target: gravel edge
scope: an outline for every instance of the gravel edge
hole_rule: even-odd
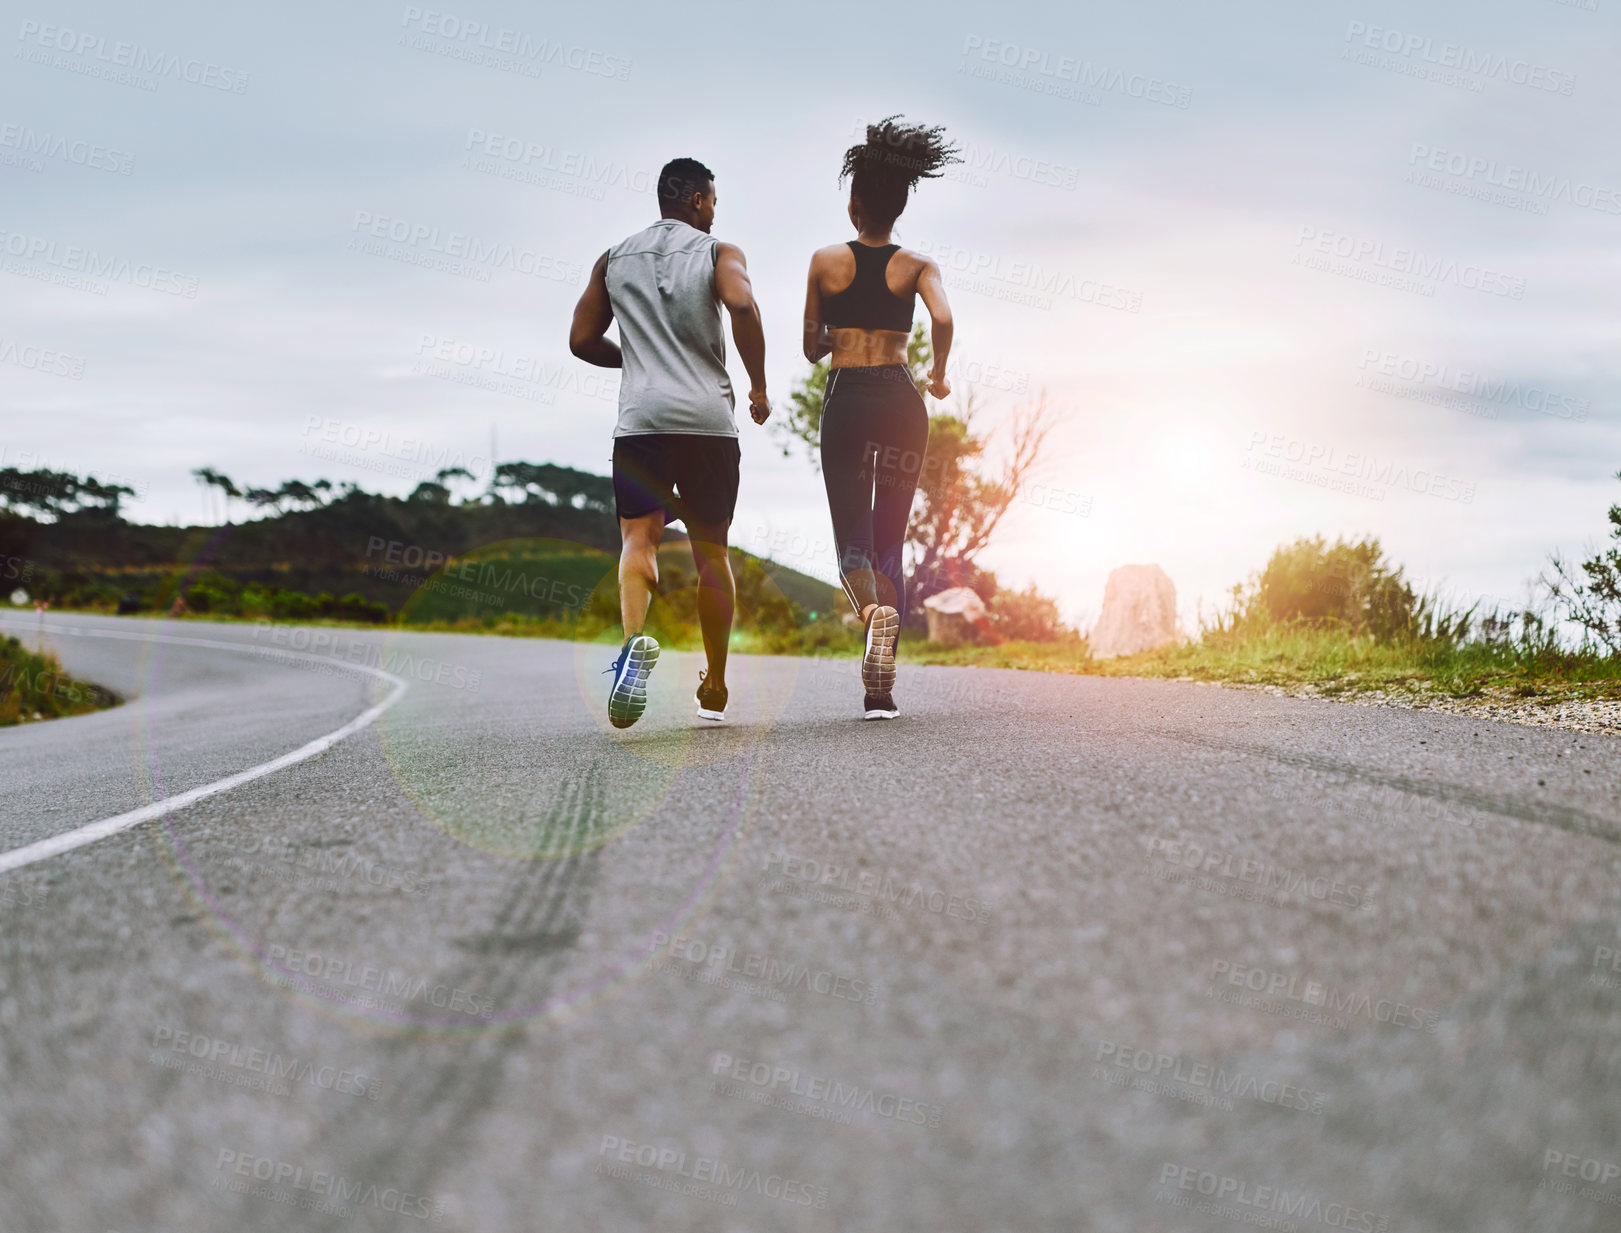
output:
[[[1353,692],[1329,692],[1310,685],[1290,686],[1245,684],[1240,682],[1206,682],[1214,685],[1282,696],[1311,698],[1362,706],[1434,711],[1529,726],[1592,733],[1621,735],[1621,700],[1574,699],[1555,696],[1522,697],[1503,687],[1487,688],[1478,696],[1461,698],[1427,688],[1416,692],[1375,690]]]

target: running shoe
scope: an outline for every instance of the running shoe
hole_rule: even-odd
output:
[[[659,656],[659,645],[651,636],[637,635],[627,640],[613,666],[609,669],[614,675],[609,701],[609,719],[615,728],[627,728],[636,722],[644,712],[647,700],[647,679]]]
[[[700,684],[697,691],[697,714],[700,719],[716,722],[722,722],[730,693],[724,683],[709,681],[707,671],[700,671]]]
[[[865,652],[862,664],[862,681],[868,696],[886,696],[892,691],[895,679],[895,654],[899,628],[899,617],[896,609],[889,606],[879,606],[873,611],[867,627]]]
[[[900,714],[891,694],[886,692],[881,694],[867,694],[864,703],[864,719],[869,720],[897,719]]]

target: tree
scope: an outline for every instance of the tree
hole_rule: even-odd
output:
[[[257,509],[269,509],[279,514],[281,502],[285,499],[283,491],[263,488],[250,488],[245,495],[246,500]]]
[[[240,498],[244,495],[230,478],[210,467],[206,466],[193,470],[192,474],[203,485],[219,489],[224,499],[225,523],[230,524],[230,501],[234,498]]]
[[[953,396],[958,413],[936,409],[929,415],[929,438],[907,536],[912,565],[908,586],[912,612],[919,613],[921,599],[954,586],[971,585],[989,599],[996,591],[995,577],[975,565],[975,557],[987,544],[1006,513],[1036,474],[1039,451],[1054,424],[1044,397],[1016,411],[1008,426],[1011,454],[998,473],[987,474],[985,454],[991,437],[975,434],[973,422],[978,410],[972,391]],[[775,431],[786,457],[799,447],[818,465],[821,418],[829,367],[826,357],[790,392],[786,416]],[[932,362],[932,347],[920,323],[907,341],[907,366],[921,394]]]
[[[976,408],[972,396],[963,397],[961,415],[937,413],[930,417],[930,432],[919,491],[908,529],[908,542],[913,551],[912,598],[914,604],[939,591],[962,585],[972,586],[982,578],[987,601],[995,595],[994,576],[986,577],[974,561],[1033,476],[1041,447],[1053,425],[1044,397],[1016,411],[1009,425],[1011,452],[999,475],[987,478],[980,469],[987,441],[972,430]]]
[[[96,513],[116,520],[119,516],[121,500],[124,496],[132,496],[136,494],[133,488],[116,483],[104,484],[98,481],[92,476],[88,476],[83,480],[76,483],[73,495],[76,506],[82,510],[94,507]]]
[[[498,492],[504,488],[522,494],[525,502],[542,502],[552,505],[607,512],[615,509],[611,478],[550,464],[539,464],[517,461],[501,464],[495,468],[492,487]]]
[[[0,499],[12,510],[26,513],[30,511],[53,519],[68,511],[74,504],[75,496],[79,489],[79,478],[69,473],[46,470],[24,471],[14,467],[0,468]]]
[[[1541,582],[1563,611],[1566,619],[1576,623],[1605,646],[1611,655],[1621,654],[1621,503],[1609,507],[1610,538],[1617,545],[1598,552],[1580,564],[1581,577],[1574,565],[1557,552],[1552,555]]]
[[[287,480],[279,488],[276,494],[281,501],[285,501],[289,506],[311,508],[318,506],[323,503],[321,495],[316,491],[316,487],[298,480]],[[326,487],[331,488],[329,482]],[[327,481],[318,481],[319,484]]]
[[[476,478],[469,469],[459,466],[443,468],[436,472],[433,478],[446,492],[446,501],[449,502],[452,481],[461,481],[474,482]],[[464,496],[462,503],[467,502]]]
[[[15,468],[0,469],[0,499],[12,511],[28,511],[52,519],[80,512],[118,518],[122,497],[134,495],[134,488],[114,483],[104,484],[90,475],[82,479],[73,474],[45,469],[26,471]]]
[[[424,503],[444,506],[450,503],[450,490],[442,483],[429,480],[419,483],[409,496],[408,501],[415,503]]]

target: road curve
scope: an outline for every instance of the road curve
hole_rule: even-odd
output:
[[[739,657],[728,725],[694,727],[695,656],[666,653],[643,722],[621,734],[604,721],[607,649],[543,641],[61,616],[46,637],[68,669],[130,699],[111,712],[0,731],[0,854],[284,759],[393,699],[364,726],[305,758],[88,845],[0,874],[0,1228],[26,1230],[867,1230],[1222,1230],[1236,1223],[1350,1230],[1611,1230],[1621,1201],[1621,1050],[1621,739],[1158,682],[903,666],[898,724],[862,724],[853,663]]]

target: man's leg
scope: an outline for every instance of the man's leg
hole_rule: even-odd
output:
[[[735,607],[735,586],[728,555],[728,536],[739,490],[740,448],[736,438],[689,436],[680,442],[678,471],[679,509],[688,534],[698,577],[697,609],[708,663],[704,684],[711,689],[723,687]]]
[[[625,640],[642,632],[651,600],[658,584],[657,553],[665,527],[664,514],[662,510],[640,517],[619,519],[622,536],[622,550],[618,572],[622,621]]]
[[[615,440],[613,460],[613,485],[622,538],[619,578],[624,645],[613,667],[614,679],[609,694],[608,717],[613,727],[623,729],[635,724],[646,709],[648,676],[659,661],[658,641],[642,632],[652,597],[658,581],[657,554],[668,510],[668,495],[662,478],[668,469],[667,442],[656,435],[632,436]]]
[[[708,664],[706,680],[712,685],[724,684],[729,644],[735,609],[735,581],[730,567],[728,551],[728,526],[694,526],[689,524],[688,529],[698,580],[697,608]]]

